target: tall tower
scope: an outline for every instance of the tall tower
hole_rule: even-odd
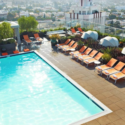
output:
[[[99,5],[95,5],[93,4],[93,0],[78,0],[77,4],[73,6],[70,7],[70,12],[65,14],[65,19],[68,26],[69,26],[69,25],[69,21],[71,25],[70,26],[75,26],[75,23],[72,22],[78,22],[82,25],[81,26],[83,25],[83,21],[91,22],[99,24],[105,25],[105,17],[106,13],[105,12],[101,12],[101,6]]]

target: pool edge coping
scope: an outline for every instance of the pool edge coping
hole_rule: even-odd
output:
[[[63,76],[68,80],[75,86],[77,87],[75,88],[77,88],[84,93],[97,104],[105,110],[102,112],[91,116],[80,120],[69,124],[70,125],[78,125],[83,124],[87,122],[91,121],[95,119],[108,114],[114,111],[111,110],[100,101],[91,94],[86,90],[82,87],[75,81],[71,78],[65,73],[56,66],[46,58],[38,52],[35,50],[36,51],[31,51],[34,52],[43,59],[56,70]]]

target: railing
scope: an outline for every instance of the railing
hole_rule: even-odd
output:
[[[38,30],[47,29],[54,29],[58,27],[73,27],[79,24],[82,26],[80,27],[83,27],[87,29],[90,29],[97,30],[103,33],[107,33],[113,35],[119,36],[121,39],[125,38],[125,30],[123,29],[112,27],[104,25],[103,25],[96,23],[91,22],[82,20],[77,20],[78,19],[74,20],[68,20],[60,21],[56,21],[52,22],[54,21],[48,22],[39,22],[38,29]]]

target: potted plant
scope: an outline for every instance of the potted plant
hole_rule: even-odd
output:
[[[52,34],[54,35],[50,35],[49,37],[51,40],[51,45],[54,46],[57,44],[57,40],[61,39],[59,38],[61,37],[57,34]]]

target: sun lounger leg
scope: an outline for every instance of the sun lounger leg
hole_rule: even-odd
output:
[[[108,77],[108,74],[106,79],[110,79]]]
[[[110,77],[110,75],[108,78],[109,81]]]
[[[115,85],[117,81],[118,80],[115,80]]]
[[[83,61],[81,61],[82,66],[83,65]]]
[[[87,62],[87,66],[88,68],[88,64]]]

